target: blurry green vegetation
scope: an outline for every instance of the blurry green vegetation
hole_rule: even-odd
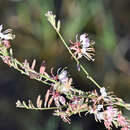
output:
[[[44,15],[48,10],[52,10],[57,15],[57,19],[60,19],[62,24],[61,29],[63,36],[69,45],[69,40],[75,41],[76,34],[88,33],[91,39],[96,41],[95,47],[96,49],[95,63],[90,63],[83,59],[82,62],[85,67],[96,80],[100,84],[107,87],[109,91],[114,91],[114,93],[120,97],[123,97],[126,101],[130,102],[130,97],[129,93],[130,89],[130,75],[128,58],[130,53],[129,52],[127,58],[121,52],[120,48],[125,48],[127,52],[130,47],[127,37],[130,33],[130,12],[129,6],[129,0],[121,1],[116,0],[114,1],[110,0],[106,1],[100,0],[0,0],[0,23],[4,25],[5,28],[11,27],[16,35],[16,39],[11,43],[14,49],[14,53],[17,58],[22,61],[26,58],[31,62],[34,58],[37,59],[37,71],[43,59],[47,61],[47,71],[50,71],[51,66],[55,68],[55,73],[58,68],[67,66],[70,74],[73,78],[74,84],[78,88],[85,90],[91,89],[95,89],[95,86],[85,78],[83,73],[77,72],[76,65],[70,57],[70,56],[53,29],[47,21]],[[35,101],[38,94],[41,94],[44,99],[45,90],[47,90],[46,86],[36,82],[18,73],[2,63],[0,63],[0,74],[1,80],[0,84],[1,88],[0,104],[1,106],[0,111],[2,114],[0,120],[1,122],[0,129],[4,130],[4,129],[8,130],[12,129],[17,130],[61,130],[83,130],[90,129],[94,130],[103,129],[102,126],[96,127],[97,123],[89,117],[88,119],[81,117],[80,119],[78,116],[72,117],[72,125],[65,124],[57,117],[53,117],[51,111],[41,112],[22,110],[15,109],[15,103],[18,98],[27,100],[31,99]],[[120,53],[116,53],[118,49]]]

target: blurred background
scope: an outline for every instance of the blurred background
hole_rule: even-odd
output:
[[[75,40],[76,34],[88,33],[90,38],[96,42],[95,47],[96,49],[95,62],[89,62],[84,59],[80,60],[84,66],[91,75],[101,86],[105,86],[108,91],[113,91],[118,97],[123,98],[126,102],[130,102],[130,37],[130,0],[65,0],[0,0],[0,24],[3,24],[5,29],[9,28],[13,29],[16,36],[15,40],[13,40],[12,45],[15,57],[22,62],[26,59],[31,63],[35,57],[37,60],[36,70],[38,70],[43,59],[46,61],[47,71],[50,72],[50,68],[54,67],[55,73],[59,67],[68,67],[69,74],[73,79],[76,88],[83,90],[92,90],[96,88],[85,76],[82,72],[78,72],[75,64],[55,32],[46,19],[44,14],[49,10],[51,10],[57,15],[57,19],[60,19],[62,24],[61,31],[65,39],[69,45],[69,40]],[[66,124],[58,117],[53,116],[51,111],[32,111],[23,109],[19,109],[15,107],[17,99],[28,101],[26,100],[30,99],[35,103],[37,96],[41,93],[43,100],[46,91],[48,87],[34,80],[32,80],[9,67],[1,61],[0,64],[0,130],[71,130],[105,130],[104,124],[97,123],[94,119],[93,115],[83,116],[79,117],[78,115],[71,117],[71,125]],[[130,112],[124,110],[124,112],[130,119]]]

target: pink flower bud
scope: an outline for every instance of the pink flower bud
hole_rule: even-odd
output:
[[[6,40],[2,40],[3,45],[7,48],[7,49],[11,47],[10,41]]]
[[[39,72],[42,74],[44,74],[46,68],[45,65],[45,61],[43,61],[40,68]]]

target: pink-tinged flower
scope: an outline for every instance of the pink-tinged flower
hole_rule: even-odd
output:
[[[75,42],[74,44],[71,40],[70,43],[73,45],[69,48],[74,51],[74,56],[78,59],[82,58],[81,49],[81,43],[79,42]]]
[[[74,56],[78,59],[82,58],[83,57],[84,57],[90,61],[94,61],[94,58],[93,58],[95,50],[93,46],[94,44],[94,42],[90,41],[90,40],[87,36],[86,34],[82,34],[80,37],[80,40],[77,39],[77,35],[76,37],[76,41],[74,44],[71,40],[70,43],[73,45],[69,48],[73,51],[74,51]]]
[[[90,61],[94,61],[93,55],[94,56],[95,55],[94,52],[95,52],[94,48],[90,48],[82,47],[81,51],[81,55],[85,57],[86,59]]]
[[[46,66],[45,65],[45,61],[43,61],[41,65],[40,70],[39,69],[40,74],[44,74],[45,72]]]
[[[83,46],[83,48],[88,48],[90,45],[90,40],[87,36],[86,34],[82,34],[80,37],[80,41]]]
[[[7,49],[11,47],[10,41],[6,40],[2,40],[2,43]]]
[[[55,110],[54,114],[52,115],[60,116],[63,121],[70,124],[70,121],[69,116],[66,112],[59,110]]]
[[[60,73],[59,75],[58,73],[58,79],[59,79],[61,83],[66,83],[68,81],[67,72],[67,71],[63,69]]]
[[[10,66],[11,62],[11,58],[8,56],[1,56],[2,59],[4,63],[5,63]]]
[[[53,100],[55,104],[57,107],[60,107],[62,103],[62,105],[65,105],[66,104],[66,101],[64,97],[60,95],[60,93],[54,90],[53,90],[53,88],[50,88],[47,92],[45,96],[45,102],[44,102],[44,107],[46,107],[47,104],[48,104],[48,107],[50,107],[50,105],[52,104]],[[51,96],[49,100],[49,96]],[[48,102],[48,103],[47,103]]]
[[[70,104],[69,102],[69,110],[73,112],[74,113],[78,113],[76,112],[80,113],[80,110],[84,107],[82,107],[84,100],[83,98],[73,97],[72,101],[71,102]]]
[[[70,91],[72,87],[72,78],[69,78],[67,82],[65,83],[63,88],[62,91],[65,92],[70,92]]]
[[[71,87],[72,83],[72,78],[68,78],[68,80],[66,80],[66,82],[58,84],[54,84],[54,89],[59,91],[61,93],[67,93],[71,92],[72,85]]]
[[[2,32],[3,26],[4,25],[0,25],[0,38],[6,40],[13,40],[15,37],[16,36],[11,33],[12,31],[12,29],[8,29]]]
[[[128,127],[125,127],[121,128],[121,130],[129,130],[129,128]]]
[[[125,127],[128,125],[125,117],[124,118],[120,112],[118,115],[117,121],[118,119],[118,124],[119,122],[120,126]]]
[[[112,125],[112,122],[117,118],[118,114],[118,113],[117,109],[112,107],[113,106],[109,106],[106,108],[108,109],[103,112],[104,114],[104,124],[106,128],[110,129]]]
[[[59,102],[63,105],[65,105],[66,104],[66,100],[63,96],[59,96]]]
[[[56,75],[54,75],[52,71],[54,69],[51,69],[52,80],[53,79],[58,82],[53,83],[52,86],[54,90],[59,92],[60,93],[66,93],[70,91],[71,91],[72,78],[69,78],[67,75],[68,71],[67,73],[67,70],[63,69],[62,71],[61,68],[59,68]]]

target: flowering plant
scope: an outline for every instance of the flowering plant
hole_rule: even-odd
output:
[[[114,125],[121,128],[121,130],[130,130],[130,121],[125,117],[123,115],[119,107],[123,107],[130,110],[130,104],[126,103],[120,98],[117,97],[110,92],[106,91],[105,87],[101,87],[89,74],[85,69],[80,62],[80,59],[83,57],[90,61],[94,61],[94,56],[95,50],[94,46],[95,42],[89,39],[88,34],[81,34],[78,39],[78,34],[76,37],[76,41],[74,42],[70,41],[70,45],[67,44],[63,38],[60,32],[60,21],[56,22],[56,16],[50,11],[46,12],[46,16],[49,22],[55,30],[66,48],[72,57],[76,62],[78,71],[83,71],[88,79],[99,89],[99,94],[96,90],[90,91],[84,91],[76,89],[73,83],[73,79],[69,76],[66,68],[61,69],[61,68],[58,69],[56,74],[53,73],[53,69],[51,69],[51,74],[46,73],[46,68],[45,61],[42,62],[38,72],[35,71],[36,60],[34,59],[31,65],[29,63],[26,59],[23,63],[18,61],[13,55],[13,52],[11,46],[11,42],[16,36],[12,34],[12,30],[10,29],[2,32],[3,26],[0,26],[0,57],[3,61],[5,63],[10,67],[12,67],[17,70],[22,74],[26,75],[30,77],[30,79],[34,79],[39,81],[49,86],[49,88],[46,93],[44,103],[39,94],[36,101],[36,105],[33,104],[31,100],[27,102],[18,100],[16,103],[16,107],[29,109],[36,110],[43,110],[54,109],[54,115],[60,116],[63,121],[70,124],[70,116],[75,114],[79,114],[84,111],[86,117],[88,113],[95,115],[95,120],[99,122],[103,121],[105,126],[108,130],[112,129],[113,124]]]

